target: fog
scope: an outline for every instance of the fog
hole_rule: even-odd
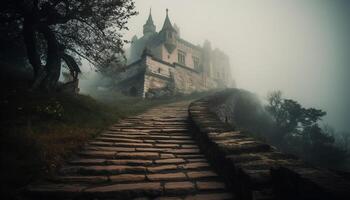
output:
[[[238,87],[258,94],[262,100],[270,90],[281,90],[285,98],[291,98],[296,100],[306,107],[314,107],[328,111],[324,123],[330,124],[339,131],[350,131],[350,100],[350,93],[348,76],[350,75],[350,1],[344,0],[228,0],[136,0],[135,5],[139,15],[135,16],[129,20],[128,26],[130,30],[124,33],[124,39],[131,40],[133,35],[142,36],[142,27],[148,16],[151,7],[153,18],[158,32],[161,28],[165,18],[166,8],[168,8],[171,22],[176,24],[180,27],[181,37],[195,44],[203,44],[205,39],[211,41],[213,48],[217,47],[229,55],[231,61],[232,73]],[[83,77],[90,77],[92,72],[84,72]],[[91,78],[85,78],[82,83],[88,82]]]
[[[136,9],[140,14],[129,21],[129,30],[125,35],[125,39],[131,39],[132,35],[142,36],[142,26],[146,20],[151,7],[153,19],[157,27],[157,32],[161,28],[165,17],[165,9],[168,8],[171,21],[179,26],[182,38],[197,44],[202,44],[205,39],[211,40],[213,46],[221,49],[227,53],[230,57],[233,75],[237,83],[237,87],[249,90],[258,94],[261,98],[265,97],[268,91],[281,89],[285,97],[296,99],[306,106],[313,106],[324,110],[328,112],[325,122],[330,124],[339,130],[350,130],[350,104],[348,99],[350,95],[349,85],[350,65],[350,1],[330,0],[245,0],[220,0],[216,1],[208,0],[136,0]]]

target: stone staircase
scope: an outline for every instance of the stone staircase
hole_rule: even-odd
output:
[[[193,139],[189,128],[188,113],[188,102],[181,102],[152,109],[143,114],[125,119],[111,127],[94,140],[89,142],[81,152],[69,161],[55,178],[28,186],[25,191],[25,196],[34,199],[154,199],[171,200],[184,199],[210,199],[214,200],[229,199],[234,199],[233,194],[227,190],[225,183],[213,170]]]

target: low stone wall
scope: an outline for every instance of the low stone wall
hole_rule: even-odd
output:
[[[316,168],[308,165],[299,159],[293,156],[281,153],[275,148],[269,145],[258,141],[245,135],[235,128],[233,122],[234,122],[233,109],[235,109],[235,98],[237,98],[239,93],[237,89],[229,89],[191,103],[189,107],[189,115],[193,125],[193,133],[203,151],[211,163],[224,178],[228,184],[240,199],[255,200],[266,199],[303,199],[307,200],[334,199],[350,199],[350,182],[337,174],[329,170]]]

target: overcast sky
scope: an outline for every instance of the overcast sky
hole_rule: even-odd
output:
[[[130,31],[125,34],[125,39],[131,39],[132,35],[142,36],[142,26],[146,21],[150,7],[158,32],[164,21],[166,8],[168,8],[171,21],[179,26],[183,38],[195,44],[202,44],[205,39],[211,40],[212,46],[223,50],[229,55],[231,62],[233,75],[239,88],[247,89],[258,94],[261,98],[265,97],[268,91],[281,89],[286,97],[296,99],[305,106],[313,106],[327,111],[326,121],[339,130],[350,130],[350,93],[348,76],[350,75],[350,1],[344,0],[217,0],[136,0],[136,9],[140,14],[129,21]]]

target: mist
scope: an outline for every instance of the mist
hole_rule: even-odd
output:
[[[148,16],[151,7],[153,18],[158,31],[162,27],[165,17],[165,9],[169,8],[169,16],[172,23],[176,23],[180,28],[181,37],[193,43],[202,45],[205,39],[211,41],[213,47],[223,50],[230,58],[232,69],[232,73],[238,88],[242,88],[258,94],[262,100],[270,90],[281,90],[284,97],[295,99],[306,107],[315,107],[327,111],[324,122],[333,126],[338,130],[350,130],[350,104],[348,99],[350,95],[348,75],[350,74],[350,41],[349,37],[350,33],[350,2],[345,0],[311,0],[307,1],[301,0],[222,0],[218,1],[202,0],[179,0],[175,1],[167,0],[136,0],[135,5],[139,14],[129,20],[129,31],[125,33],[125,39],[131,40],[133,35],[142,36],[142,27]]]

